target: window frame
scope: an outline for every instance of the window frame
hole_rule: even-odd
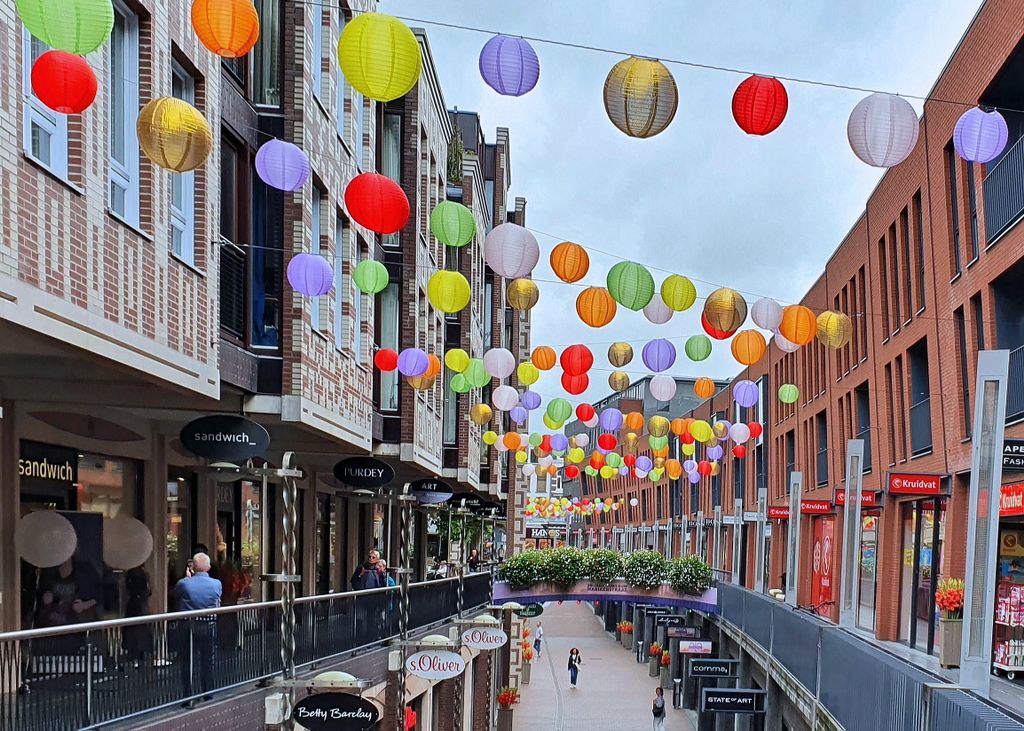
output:
[[[312,187],[313,194],[311,202],[310,254],[321,256],[322,215],[323,211],[323,199],[326,193],[316,186]],[[321,315],[320,311],[321,297],[310,297],[311,302],[310,319],[311,328],[317,332],[321,330]]]
[[[349,219],[340,210],[337,215],[335,224],[334,271],[334,302],[335,306],[334,327],[334,335],[335,347],[339,350],[343,350],[346,342],[344,323],[344,308],[348,287],[351,286],[351,281],[344,271],[344,264],[346,260],[346,249],[349,243],[351,225]]]
[[[313,24],[311,40],[313,45],[311,57],[313,61],[312,76],[312,84],[314,97],[321,101],[323,96],[323,84],[324,46],[323,41],[324,17],[325,11],[330,18],[331,10],[329,6],[313,5]]]
[[[189,171],[182,173],[172,173],[172,187],[170,207],[170,217],[171,235],[170,248],[173,255],[191,266],[195,266],[195,172]],[[183,100],[191,104],[195,105],[196,78],[179,62],[172,57],[171,63],[172,85],[172,96],[175,77],[184,81]],[[181,208],[175,205],[174,196],[174,181],[180,181],[183,199]],[[175,250],[174,239],[175,230],[180,233],[180,250]]]
[[[37,42],[43,47],[49,50],[45,43],[33,37],[26,27],[22,27],[23,133],[23,152],[31,160],[62,180],[69,181],[68,116],[60,114],[46,107],[34,93],[31,84],[31,70],[35,60],[33,53],[33,41]],[[33,152],[32,137],[33,124],[49,136],[49,164]]]
[[[135,129],[139,111],[139,71],[140,17],[121,0],[113,0],[115,20],[109,44],[110,52],[109,72],[114,73],[114,35],[117,31],[117,16],[121,15],[125,22],[125,40],[121,60],[127,75],[122,81],[123,97],[119,100],[122,106],[124,161],[115,159],[113,150],[116,131],[113,116],[113,110],[118,101],[115,97],[116,79],[111,78],[111,87],[108,95],[109,103],[108,167],[109,181],[107,203],[110,213],[137,228],[140,220],[140,172],[139,149]],[[113,196],[115,185],[124,192],[124,211],[117,210]]]

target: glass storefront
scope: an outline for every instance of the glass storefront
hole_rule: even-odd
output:
[[[935,586],[941,574],[943,555],[942,548],[945,526],[945,501],[929,499],[900,503],[902,529],[900,599],[900,640],[931,654],[940,643],[940,633],[936,632],[938,625],[938,615],[935,609]]]
[[[875,625],[875,612],[877,581],[878,541],[879,524],[880,516],[876,514],[866,514],[861,516],[861,542],[858,568],[859,574],[859,604],[856,622],[859,627],[873,632]]]

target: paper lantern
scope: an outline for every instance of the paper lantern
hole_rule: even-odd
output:
[[[701,399],[708,399],[715,393],[715,382],[711,379],[706,377],[702,377],[697,379],[694,383],[693,389],[696,396]]]
[[[575,412],[577,417],[580,421],[585,421],[594,417],[595,411],[592,405],[584,403],[577,405]],[[580,443],[579,438],[581,436],[587,436],[582,434],[577,436],[577,443],[581,446],[586,446],[586,443]]]
[[[987,163],[997,158],[1006,146],[1008,139],[1008,126],[1003,116],[997,111],[986,112],[976,107],[967,110],[959,119],[954,127],[953,140],[954,148],[960,157],[970,162]]]
[[[758,402],[759,394],[759,390],[757,384],[750,380],[744,379],[735,383],[733,387],[733,398],[738,405],[744,408],[749,408],[753,406]],[[726,435],[717,435],[721,438]]]
[[[705,332],[712,338],[719,340],[726,340],[736,333],[734,330],[726,331],[713,327],[708,320],[706,314],[702,312],[701,319],[701,325]]]
[[[763,432],[763,426],[758,422],[752,422],[747,424],[749,431],[751,437],[756,439],[760,437]]]
[[[463,373],[457,373],[451,378],[449,386],[452,392],[459,394],[465,394],[470,392],[473,387]]]
[[[636,469],[646,472],[650,471],[653,467],[653,463],[651,459],[645,455],[644,455],[637,458],[636,463]]]
[[[648,430],[650,435],[655,438],[660,439],[666,437],[670,429],[670,421],[665,417],[660,415],[656,415],[651,417],[648,423]],[[664,443],[659,441],[658,444],[663,445]],[[661,448],[659,445],[655,448]]]
[[[661,402],[667,402],[672,400],[676,393],[677,389],[677,384],[673,377],[666,374],[658,374],[651,378],[648,387],[650,394],[657,400]]]
[[[702,361],[708,358],[712,351],[712,344],[710,339],[705,335],[695,335],[688,338],[684,346],[684,350],[687,356],[691,361],[698,362]]]
[[[389,372],[393,371],[397,368],[399,356],[397,352],[391,349],[384,348],[377,351],[374,356],[374,364],[381,372]]]
[[[304,152],[297,146],[284,140],[272,139],[262,145],[257,152],[255,159],[255,166],[260,179],[269,186],[288,192],[295,192],[301,189],[307,181],[311,173],[310,161]]]
[[[732,111],[735,121],[744,132],[751,135],[766,135],[778,128],[785,118],[788,108],[788,95],[782,83],[774,78],[752,75],[746,79],[737,87],[732,100]]]
[[[731,350],[734,358],[742,365],[749,366],[761,360],[767,349],[767,344],[765,338],[759,331],[750,329],[737,333],[731,342]]]
[[[571,404],[565,398],[555,398],[550,401],[546,409],[546,414],[556,421],[563,422],[570,418],[573,412]]]
[[[503,435],[502,440],[503,445],[509,450],[513,450],[518,449],[522,442],[521,435],[515,432],[508,432]]]
[[[589,269],[589,257],[585,249],[579,244],[569,241],[560,243],[553,248],[549,258],[551,268],[558,278],[569,283],[574,283],[582,279],[587,273]]]
[[[484,243],[484,257],[486,262],[495,273],[509,279],[514,279],[528,276],[538,262],[540,253],[539,245],[531,232],[515,223],[504,223],[495,227],[488,233]]]
[[[625,415],[623,423],[625,428],[634,432],[638,432],[642,430],[645,422],[643,413],[639,411],[633,411]]]
[[[754,323],[759,327],[770,331],[774,331],[782,321],[783,307],[771,298],[764,297],[756,301],[751,309],[751,316]]]
[[[492,409],[486,404],[480,403],[472,406],[470,410],[470,417],[473,422],[478,425],[485,425],[491,420],[492,414]]]
[[[575,479],[579,477],[580,471],[578,467],[574,465],[567,465],[564,470],[564,474],[567,479]]]
[[[52,110],[64,114],[79,114],[89,107],[95,99],[98,88],[97,79],[89,63],[80,56],[58,50],[51,50],[42,54],[33,64],[31,72],[31,83],[33,91],[42,103]]]
[[[676,418],[670,422],[670,428],[673,434],[680,437],[688,433],[689,424],[692,423],[692,419]]]
[[[812,310],[802,305],[789,305],[783,309],[783,317],[778,329],[780,334],[790,342],[801,346],[809,344],[815,338],[817,331],[817,321]]]
[[[517,405],[508,412],[510,418],[515,424],[520,425],[525,424],[529,417],[529,411],[520,405]]]
[[[525,39],[499,34],[489,39],[482,49],[479,58],[479,71],[486,84],[502,95],[519,97],[527,93],[535,87],[539,78],[540,69],[538,57],[531,45]]]
[[[255,46],[260,34],[260,20],[252,0],[194,0],[191,12],[191,17],[193,28],[201,43],[214,54],[227,58],[237,58],[245,55]]]
[[[25,562],[38,568],[52,568],[58,566],[71,559],[77,547],[77,534],[74,527],[68,519],[54,510],[39,510],[25,515],[17,522],[14,533],[14,546],[17,553]]]
[[[642,359],[645,365],[648,369],[657,373],[667,370],[675,363],[676,355],[676,350],[673,344],[669,340],[662,338],[657,338],[647,342],[642,350]]]
[[[544,413],[542,420],[546,427],[553,430],[558,429],[562,427],[562,422],[554,421],[551,417]]]
[[[447,313],[455,313],[460,311],[468,305],[471,297],[471,289],[468,281],[464,275],[457,271],[441,270],[431,275],[427,285],[428,298],[432,306],[439,311]]]
[[[660,293],[655,293],[651,300],[643,309],[644,314],[647,320],[654,324],[664,324],[670,321],[674,312],[664,301]]]
[[[578,395],[584,392],[589,386],[589,378],[587,374],[576,375],[572,375],[568,373],[563,373],[561,377],[561,384],[563,389],[570,395]]]
[[[615,317],[617,306],[615,301],[607,289],[600,287],[587,287],[576,298],[576,311],[581,320],[590,327],[598,328],[609,324]]]
[[[94,51],[106,42],[112,31],[114,19],[112,0],[15,0],[16,12],[31,35],[55,49],[82,56]]]
[[[393,234],[399,232],[405,225],[410,215],[410,204],[406,194],[400,185],[387,176],[378,173],[368,172],[356,176],[349,182],[344,194],[345,205],[349,214],[355,222],[372,231],[382,234]]]
[[[593,354],[587,346],[581,344],[577,344],[567,347],[562,353],[560,359],[560,363],[566,374],[574,376],[585,374],[593,365]]]
[[[531,362],[525,362],[518,365],[516,371],[518,381],[523,385],[532,385],[538,381],[540,376],[540,372]]]
[[[540,394],[526,389],[520,396],[520,404],[529,411],[531,411],[539,407],[542,401]]]
[[[519,400],[519,395],[514,387],[506,385],[502,385],[493,390],[491,401],[496,408],[501,411],[508,411],[518,404]]]
[[[665,130],[674,118],[678,105],[678,90],[669,69],[659,61],[632,56],[617,63],[608,74],[604,86],[604,105],[609,118],[616,127],[631,137],[646,138],[654,136]]]
[[[795,384],[784,384],[779,388],[778,395],[780,401],[787,404],[793,404],[799,399],[799,390]]]
[[[674,311],[685,311],[693,305],[696,299],[697,292],[692,282],[685,276],[670,274],[663,282],[660,289],[661,296],[665,304]]]
[[[782,352],[789,353],[799,350],[800,346],[799,344],[793,343],[785,338],[776,330],[773,336],[773,341],[775,344]]]
[[[700,420],[695,420],[690,427],[690,432],[696,441],[703,443],[708,442],[713,436],[713,432],[711,427],[706,421]]]
[[[441,201],[435,207],[430,216],[430,230],[437,239],[447,246],[459,248],[473,241],[476,231],[476,225],[471,210],[464,205],[453,201]]]
[[[654,281],[652,276],[648,270],[638,263],[627,261],[616,263],[607,273],[607,289],[613,299],[627,308],[635,311],[643,309],[652,299],[655,291]]]
[[[852,335],[853,328],[851,319],[844,313],[832,311],[825,311],[819,315],[816,321],[816,332],[818,340],[824,345],[833,349],[840,349],[849,342]]]
[[[510,350],[503,348],[492,348],[485,353],[483,357],[484,368],[492,377],[500,379],[509,377],[516,368],[516,359],[514,355]],[[518,402],[518,393],[516,399]]]
[[[313,297],[326,295],[332,290],[334,279],[334,273],[332,268],[325,258],[317,254],[303,252],[294,255],[289,262],[286,272],[288,281],[293,289],[303,295]]]
[[[608,379],[609,387],[615,392],[620,393],[626,390],[630,384],[630,380],[629,376],[626,372],[619,370],[615,370],[610,373]]]
[[[550,442],[552,451],[557,453],[567,451],[569,444],[569,440],[564,434],[559,433],[551,435]]]
[[[348,82],[364,96],[377,101],[386,102],[403,96],[414,88],[419,79],[422,67],[422,57],[419,43],[412,31],[396,17],[378,13],[363,13],[346,22],[339,41],[338,56],[340,67]]]
[[[554,367],[557,361],[557,357],[554,349],[548,346],[538,346],[531,352],[531,361],[540,371],[547,371]]]
[[[428,355],[428,369],[424,376],[432,378],[440,374],[442,367],[441,362],[437,355],[430,353]]]
[[[723,287],[712,292],[708,297],[704,306],[704,315],[709,325],[716,330],[728,332],[735,332],[747,318],[747,306],[743,297],[735,290]]]
[[[746,457],[747,453],[747,449],[744,445],[740,444],[733,447],[732,452],[733,456],[737,459],[742,459]]]
[[[537,304],[540,295],[538,286],[533,280],[526,278],[519,278],[511,281],[508,286],[506,292],[506,298],[509,306],[518,311],[527,311],[533,308]]]
[[[751,433],[749,428],[746,424],[738,423],[731,426],[729,432],[729,438],[739,444],[744,443],[750,439]]]
[[[386,289],[390,280],[386,265],[374,259],[364,259],[358,263],[353,272],[353,280],[357,288],[365,294],[374,295]]]
[[[424,375],[430,367],[430,363],[426,353],[418,348],[407,348],[399,354],[397,365],[399,372],[403,375],[409,377],[416,377]]]
[[[424,374],[420,376],[411,376],[406,378],[406,381],[410,387],[417,391],[428,391],[432,389],[436,382],[436,376]]]
[[[493,431],[489,430],[483,432],[482,436],[482,440],[486,445],[491,446],[495,445],[498,440],[498,435]]]
[[[467,352],[460,348],[455,348],[446,352],[444,358],[445,365],[451,370],[456,373],[461,373],[465,371],[469,363],[469,356]]]
[[[856,156],[866,163],[876,167],[891,167],[900,163],[910,155],[916,144],[919,132],[919,123],[917,115],[910,103],[902,98],[891,94],[876,92],[863,99],[855,106],[849,118],[847,130],[849,143]]]
[[[608,407],[601,411],[599,419],[599,423],[602,429],[606,431],[617,431],[621,428],[623,421],[623,417],[622,413],[619,409],[612,407]]]
[[[608,360],[611,365],[620,368],[631,362],[633,357],[633,350],[631,345],[626,342],[616,342],[609,346],[608,353]]]
[[[172,97],[163,97],[151,100],[140,110],[137,122],[137,136],[141,149],[154,164],[175,172],[186,172],[196,169],[206,161],[212,149],[213,142],[211,129],[202,114],[188,102]]]

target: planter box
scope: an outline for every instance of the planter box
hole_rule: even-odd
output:
[[[939,663],[943,668],[959,667],[962,644],[962,619],[950,620],[940,618],[940,625],[941,641],[939,657]]]
[[[660,668],[660,687],[666,690],[671,690],[673,686],[672,679],[670,676],[670,666],[664,666]]]
[[[656,656],[652,655],[649,660],[649,676],[653,678],[654,677],[658,677],[660,669],[660,655]]]
[[[521,680],[524,685],[528,685],[530,681],[532,669],[532,663],[528,662],[524,662],[522,667],[521,674]]]
[[[632,633],[622,633],[622,644],[624,648],[628,649],[632,649]]]
[[[497,731],[513,731],[513,708],[507,708],[499,707],[497,714]]]

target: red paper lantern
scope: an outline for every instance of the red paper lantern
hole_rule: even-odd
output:
[[[698,465],[698,473],[701,475],[706,477],[711,475],[712,471],[712,466],[710,462],[706,460],[701,460]]]
[[[600,469],[605,463],[605,459],[603,455],[598,452],[594,452],[591,456],[590,461],[590,465],[595,469]]]
[[[575,412],[578,419],[582,421],[586,421],[591,419],[596,415],[595,410],[591,404],[581,403],[576,408]]]
[[[64,114],[79,114],[89,107],[96,98],[98,87],[97,78],[88,62],[80,56],[58,50],[51,50],[42,54],[33,65],[31,72],[31,83],[33,91],[43,104],[57,112]]]
[[[785,118],[788,110],[788,95],[782,83],[774,78],[752,75],[742,82],[735,91],[732,103],[733,116],[740,128],[748,134],[755,135],[766,135],[778,128]]]
[[[761,423],[757,422],[751,422],[747,425],[749,430],[751,438],[756,438],[760,437],[763,432],[763,428]]]
[[[374,357],[374,362],[379,371],[386,372],[394,371],[398,365],[398,353],[391,349],[382,349],[377,351]]]
[[[574,395],[578,395],[584,392],[589,387],[589,377],[585,373],[581,375],[571,375],[568,373],[564,373],[561,377],[561,384],[564,390],[569,394]]]
[[[550,453],[552,451],[551,442],[551,435],[544,435],[542,438],[541,443],[539,447],[540,450],[546,453]]]
[[[703,328],[708,335],[714,339],[723,340],[730,338],[736,331],[725,331],[714,328],[708,321],[705,314],[702,313],[701,318],[701,323]]]
[[[405,727],[406,731],[409,731],[415,727],[417,723],[417,713],[410,707],[406,705],[405,712]]]
[[[617,442],[616,438],[610,433],[600,434],[597,440],[598,446],[602,449],[608,451],[615,449]]]
[[[733,447],[732,453],[734,457],[738,459],[742,459],[746,457],[747,450],[744,445],[737,445]]]
[[[584,345],[579,344],[570,346],[563,351],[560,358],[560,362],[565,373],[574,376],[579,376],[584,374],[592,367],[594,360],[592,352]]]
[[[580,472],[579,468],[575,465],[568,465],[564,471],[566,479],[575,479],[579,476]],[[584,504],[589,504],[589,499],[588,501]]]
[[[410,204],[407,196],[400,186],[388,177],[377,173],[364,173],[355,177],[349,184],[345,192],[345,204],[352,219],[369,230],[383,234],[398,233],[405,225],[410,215]]]
[[[682,443],[687,444],[694,444],[695,440],[694,436],[688,432],[682,434],[679,438]]]
[[[627,454],[622,458],[624,464],[629,467],[634,467],[636,460],[635,455],[631,454]]]

